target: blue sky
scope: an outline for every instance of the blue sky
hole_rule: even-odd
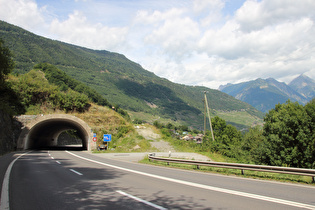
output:
[[[311,0],[204,0],[59,0],[0,0],[0,19],[21,27],[34,33],[53,39],[93,49],[104,50],[121,53],[141,65],[147,70],[176,83],[191,85],[201,85],[216,89],[221,85],[228,83],[237,83],[260,78],[273,78],[288,83],[294,78],[303,73],[314,79],[315,75],[315,1]]]

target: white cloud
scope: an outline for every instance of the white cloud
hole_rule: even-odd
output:
[[[161,24],[161,22],[168,20],[172,20],[173,18],[177,18],[183,15],[184,11],[183,9],[176,8],[172,8],[168,10],[164,12],[163,12],[156,10],[152,11],[144,10],[140,10],[136,13],[135,20],[134,19],[135,24],[142,24],[146,26],[152,24],[155,26]]]
[[[193,11],[195,14],[199,19],[201,27],[208,27],[212,25],[210,24],[214,24],[222,19],[222,16],[221,11],[224,7],[225,3],[223,0],[194,0],[193,5]]]
[[[161,26],[156,29],[149,35],[145,39],[145,44],[153,44],[157,46],[162,50],[162,53],[168,56],[172,59],[179,63],[182,60],[191,54],[194,49],[194,43],[196,42],[199,35],[199,29],[197,24],[189,18],[185,17],[186,18],[176,18],[165,21]]]
[[[220,0],[194,0],[193,5],[193,10],[198,13],[206,12],[207,13],[213,11],[221,10],[224,6],[224,1]]]
[[[244,5],[236,12],[236,19],[240,24],[240,28],[245,31],[259,30],[266,26],[275,25],[283,22],[294,21],[301,18],[306,17],[314,17],[315,5],[315,1],[311,0],[298,0],[300,1],[292,0],[265,0],[260,2],[249,0],[244,3]]]
[[[229,21],[220,29],[209,29],[199,41],[200,51],[207,52],[209,56],[214,56],[212,55],[223,57],[227,59],[233,59],[241,57],[250,57],[254,59],[258,59],[263,56],[269,55],[271,58],[278,55],[288,54],[311,41],[312,41],[310,34],[314,34],[314,25],[313,21],[307,18],[306,18],[293,22],[288,22],[274,26],[267,26],[259,31],[243,32],[239,30],[240,26],[234,21]]]
[[[74,11],[74,13],[69,15],[68,19],[64,21],[59,21],[58,19],[54,19],[51,24],[50,28],[50,32],[56,36],[57,36],[59,40],[70,43],[94,49],[105,49],[115,51],[121,50],[126,44],[126,38],[128,29],[123,27],[122,28],[116,27],[107,27],[102,25],[98,23],[94,24],[88,22],[87,18],[79,11]]]
[[[21,26],[26,29],[34,32],[38,32],[43,26],[45,24],[44,20],[43,15],[46,11],[45,7],[39,8],[34,0],[0,0],[0,19],[9,22],[9,23]]]

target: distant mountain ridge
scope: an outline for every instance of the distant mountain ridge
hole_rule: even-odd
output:
[[[259,110],[263,112],[267,112],[271,109],[275,107],[276,104],[280,103],[280,104],[284,103],[289,99],[294,102],[296,101],[304,105],[314,97],[315,97],[315,81],[305,75],[301,75],[288,84],[278,81],[272,78],[264,79],[259,78],[259,79],[254,80],[237,84],[233,84],[221,85],[218,89],[225,93],[226,93],[240,100],[250,104]]]
[[[288,85],[293,89],[305,97],[308,101],[312,100],[315,96],[315,80],[312,79],[303,74],[302,74],[290,82]]]
[[[213,113],[218,114],[223,113],[226,121],[242,128],[247,122],[244,123],[236,122],[235,118],[229,118],[235,111],[245,115],[254,121],[262,119],[263,113],[257,110],[250,105],[220,91],[211,89],[204,87],[190,86],[173,83],[154,74],[144,69],[138,64],[130,60],[123,55],[103,50],[93,50],[45,38],[34,34],[16,26],[0,21],[0,37],[13,54],[16,65],[14,73],[23,74],[31,70],[36,64],[46,62],[55,66],[71,77],[87,85],[100,94],[116,107],[120,107],[132,114],[142,117],[152,116],[151,119],[168,119],[197,128],[203,128],[203,92],[207,91],[210,107]]]

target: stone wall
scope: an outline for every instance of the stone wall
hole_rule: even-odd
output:
[[[16,150],[17,146],[17,141],[21,132],[22,125],[16,118],[12,117],[8,114],[0,110],[0,155],[2,155]]]

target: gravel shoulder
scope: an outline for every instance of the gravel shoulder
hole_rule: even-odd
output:
[[[150,141],[151,146],[154,147],[156,152],[167,152],[171,151],[172,152],[176,152],[174,148],[167,142],[162,140],[160,134],[155,133],[153,129],[144,125],[140,125],[142,126],[137,126],[135,127],[138,134],[142,136],[146,139]]]
[[[178,152],[167,142],[162,140],[160,135],[154,132],[154,130],[150,127],[146,127],[148,126],[140,125],[142,126],[137,126],[135,127],[139,135],[143,136],[145,139],[149,140],[152,147],[154,147],[153,151],[151,152],[139,153],[93,153],[94,155],[101,156],[105,158],[121,160],[126,161],[137,162],[141,160],[146,156],[153,152],[156,157],[167,157],[183,159],[203,161],[209,161],[211,160],[207,157],[196,153]]]

